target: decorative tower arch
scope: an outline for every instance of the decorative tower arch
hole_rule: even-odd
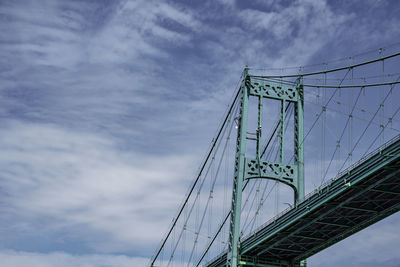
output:
[[[295,204],[301,202],[304,198],[304,146],[303,142],[304,136],[304,108],[303,87],[299,79],[296,86],[281,85],[271,82],[255,80],[248,72],[247,66],[244,70],[244,77],[242,81],[241,88],[240,108],[238,122],[238,129],[236,146],[235,166],[232,199],[227,266],[232,267],[236,267],[239,265],[240,247],[239,241],[240,231],[240,222],[243,182],[249,179],[271,179],[288,185],[294,190],[294,200]],[[280,131],[279,135],[280,157],[278,162],[274,162],[266,161],[261,159],[261,136],[263,101],[264,98],[273,99],[281,102],[280,109]],[[246,157],[246,138],[247,132],[249,97],[254,96],[258,98],[258,124],[256,134],[256,145],[255,158]],[[294,102],[294,164],[289,164],[284,163],[284,140],[285,110],[286,102]]]

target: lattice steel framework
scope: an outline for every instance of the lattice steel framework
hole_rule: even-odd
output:
[[[312,192],[297,206],[285,211],[277,217],[273,218],[241,241],[240,260],[239,264],[243,266],[276,267],[301,266],[301,260],[311,256],[361,230],[393,214],[400,211],[400,134],[388,142],[340,173],[334,178]],[[205,266],[210,267],[221,267],[226,265],[228,253],[224,252]]]
[[[294,190],[294,202],[299,204],[304,198],[304,148],[303,144],[304,134],[304,110],[303,87],[299,80],[296,86],[291,87],[286,85],[277,84],[264,81],[260,81],[251,78],[246,67],[244,70],[244,77],[241,86],[241,91],[240,108],[238,120],[238,129],[236,145],[236,150],[231,212],[227,266],[231,266],[235,267],[240,265],[240,244],[239,240],[240,232],[240,220],[243,182],[248,179],[271,179],[289,185]],[[274,162],[266,161],[261,159],[261,134],[263,107],[263,98],[273,99],[281,102],[280,109],[280,129],[279,134],[280,156],[278,162]],[[246,157],[246,144],[249,102],[249,96],[254,96],[258,98],[258,122],[256,134],[256,145],[255,158]],[[291,101],[294,105],[294,164],[288,164],[284,162],[284,145],[285,105]]]

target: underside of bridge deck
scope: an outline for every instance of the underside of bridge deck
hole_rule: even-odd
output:
[[[299,266],[299,262],[382,219],[400,210],[400,141],[397,139],[388,144],[351,168],[345,173],[317,190],[296,207],[290,210],[274,220],[268,223],[249,236],[244,238],[240,245],[241,266]],[[206,266],[223,266],[226,261],[226,254],[222,254]]]

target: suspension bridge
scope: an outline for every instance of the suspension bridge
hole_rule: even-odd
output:
[[[395,88],[400,82],[400,54],[397,47],[387,47],[331,62],[295,68],[267,69],[245,68],[239,80],[236,91],[206,155],[174,219],[150,262],[150,266],[258,266],[262,267],[285,266],[307,266],[307,258],[400,210],[400,120],[397,116],[400,111],[400,91]],[[313,188],[306,196],[306,188]]]

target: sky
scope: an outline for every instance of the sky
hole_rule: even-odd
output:
[[[398,43],[400,39],[400,2],[380,0],[331,1],[299,0],[236,1],[232,0],[178,1],[131,0],[120,1],[87,0],[0,0],[0,266],[146,266],[166,231],[206,152],[232,96],[244,67],[276,68],[307,65],[346,57]],[[396,214],[311,258],[308,266],[399,266],[400,258],[398,254],[400,217]]]

